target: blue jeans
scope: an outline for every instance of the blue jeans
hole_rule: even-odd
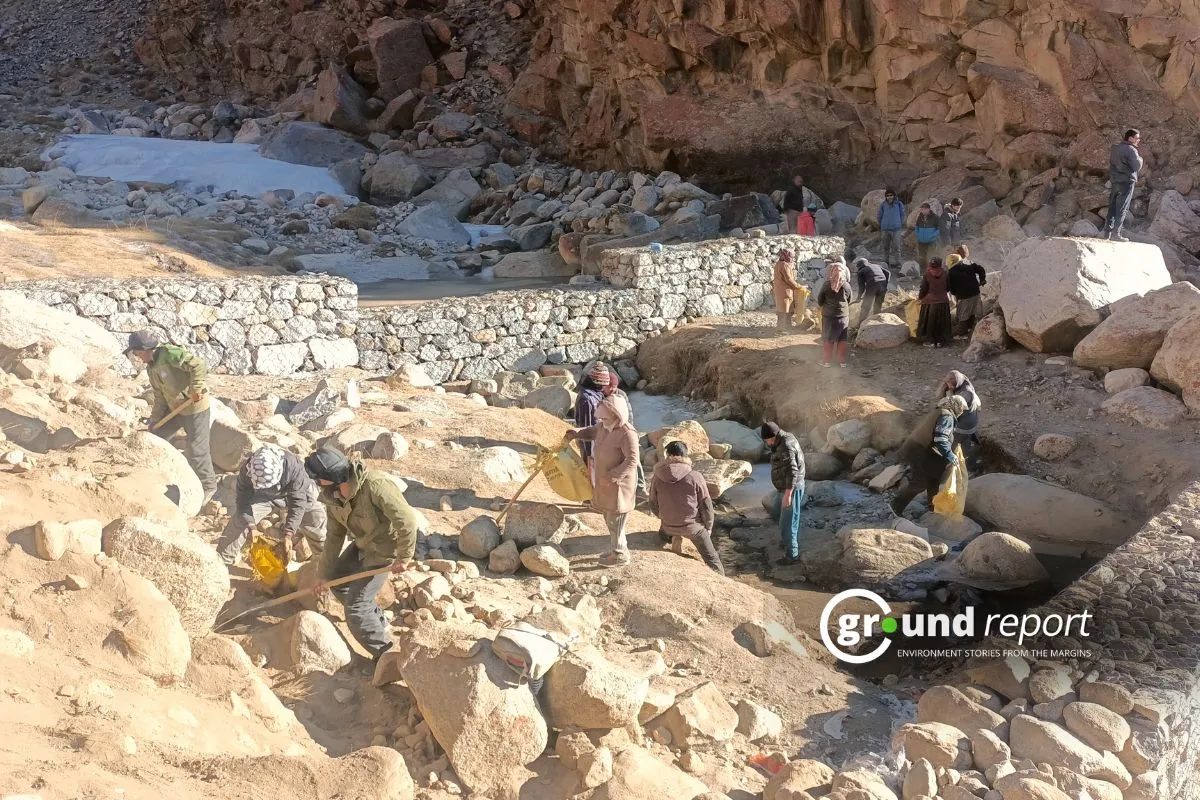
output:
[[[779,521],[781,547],[787,559],[796,559],[799,555],[800,510],[803,505],[805,495],[803,486],[794,489],[791,504],[785,507],[782,503],[783,497],[783,491],[776,494],[773,514]]]

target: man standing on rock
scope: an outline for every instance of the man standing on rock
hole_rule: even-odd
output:
[[[206,380],[209,368],[205,362],[182,347],[162,343],[158,334],[148,329],[132,333],[125,354],[145,365],[155,399],[150,419],[150,430],[168,441],[181,428],[185,433],[184,455],[200,481],[204,492],[203,505],[207,504],[215,494],[217,479],[211,458],[210,439],[211,415]],[[156,424],[172,413],[177,415],[155,430]]]
[[[792,187],[786,190],[783,202],[783,208],[785,216],[785,227],[783,235],[796,235],[799,215],[807,208],[804,198],[804,182],[802,176],[794,175]]]
[[[775,562],[781,566],[794,565],[799,559],[800,510],[804,502],[806,465],[802,449],[794,435],[781,429],[775,422],[765,422],[760,429],[760,435],[771,451],[770,461],[772,482],[777,492],[774,509],[779,521],[783,557]]]
[[[660,518],[662,527],[660,534],[670,542],[675,553],[682,553],[682,538],[687,538],[695,545],[706,565],[724,577],[724,569],[711,537],[715,517],[712,502],[705,479],[693,468],[686,443],[677,440],[668,442],[665,448],[666,460],[655,466],[649,492],[650,509]]]
[[[943,210],[941,217],[942,241],[946,246],[956,247],[962,243],[962,216],[963,202],[961,198],[955,196]]]
[[[269,443],[255,451],[245,460],[238,474],[235,510],[217,545],[218,554],[227,565],[234,565],[257,523],[270,514],[273,508],[286,508],[286,518],[283,529],[285,544],[293,553],[299,542],[299,535],[303,535],[314,553],[322,553],[326,534],[327,520],[324,506],[319,500],[317,486],[307,473],[299,456]]]
[[[407,502],[398,486],[384,473],[366,469],[357,453],[349,459],[339,451],[326,447],[313,452],[304,462],[305,471],[320,485],[319,498],[328,513],[327,537],[319,567],[319,580],[313,589],[318,593],[325,590],[325,582],[390,564],[394,573],[405,572],[414,558],[420,519]],[[345,608],[347,625],[355,638],[376,662],[393,644],[384,615],[375,598],[389,576],[385,572],[370,578],[360,578],[332,589]],[[352,542],[342,551],[347,535]]]
[[[902,240],[905,221],[905,206],[896,196],[894,190],[887,189],[882,203],[877,214],[877,219],[883,238],[882,248],[884,261],[890,266],[898,266],[902,261]]]
[[[1138,150],[1140,139],[1140,132],[1134,128],[1125,131],[1124,139],[1110,150],[1110,192],[1108,208],[1104,227],[1100,230],[1100,236],[1114,241],[1127,242],[1128,238],[1122,235],[1123,226],[1137,181],[1144,162]]]

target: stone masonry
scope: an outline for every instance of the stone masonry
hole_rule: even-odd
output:
[[[281,375],[352,366],[384,372],[404,364],[422,364],[434,380],[485,379],[502,370],[528,371],[549,363],[583,363],[596,358],[630,357],[643,340],[695,318],[753,311],[771,303],[771,277],[777,252],[784,248],[796,252],[800,281],[815,287],[822,279],[822,257],[844,252],[841,237],[788,237],[732,238],[664,247],[610,250],[604,254],[600,282],[562,288],[495,293],[479,297],[445,299],[399,307],[359,310],[355,283],[332,276],[221,279],[156,279],[28,281],[9,286],[42,303],[91,318],[120,337],[143,327],[162,331],[170,342],[190,347],[220,373]]]

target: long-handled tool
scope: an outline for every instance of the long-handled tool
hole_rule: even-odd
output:
[[[265,602],[223,620],[217,620],[212,630],[217,631],[237,620],[292,601],[314,593],[314,587],[308,587]],[[361,572],[324,582],[324,588],[330,589],[354,581],[371,578],[391,571],[393,566],[389,565]]]
[[[540,458],[535,465],[535,469],[530,476],[521,486],[496,519],[497,528],[502,524],[505,517],[522,493],[539,474],[541,474],[542,466]]]
[[[165,416],[151,427],[150,431],[157,431],[174,418],[193,405],[195,401],[189,397],[186,401],[182,403]]]

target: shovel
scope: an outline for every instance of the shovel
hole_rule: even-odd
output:
[[[308,587],[270,600],[222,620],[218,619],[213,626],[214,632],[226,627],[236,620],[279,606],[314,593],[314,587]],[[354,581],[371,578],[391,571],[393,567],[389,565],[364,571],[328,581],[324,583],[325,588],[334,588]]]

